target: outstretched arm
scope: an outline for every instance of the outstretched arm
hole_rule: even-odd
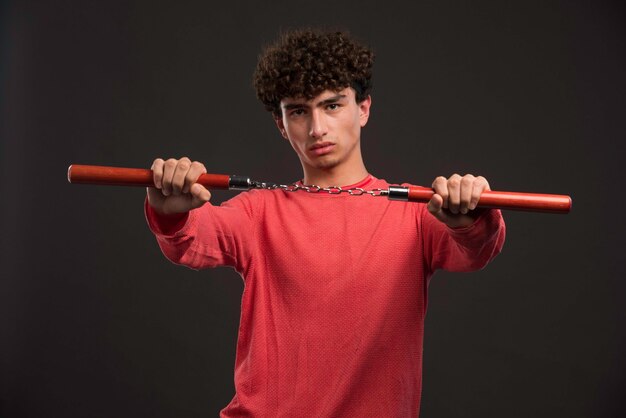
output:
[[[241,271],[246,264],[250,253],[250,236],[252,229],[250,225],[251,212],[247,196],[240,196],[227,202],[220,207],[205,205],[212,196],[204,186],[195,182],[206,170],[203,164],[184,157],[180,159],[156,159],[152,166],[155,187],[147,187],[147,199],[145,207],[147,221],[165,256],[174,263],[181,264],[196,269],[226,265],[232,266]]]
[[[501,251],[505,236],[505,226],[499,209],[477,209],[476,206],[482,192],[489,189],[489,184],[484,177],[469,175],[462,176],[455,174],[448,178],[438,176],[431,187],[436,191],[427,206],[430,215],[424,211],[422,217],[424,236],[424,250],[425,260],[431,271],[442,269],[450,271],[471,271],[481,269]]]

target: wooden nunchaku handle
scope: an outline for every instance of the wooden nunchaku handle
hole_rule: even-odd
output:
[[[565,214],[571,210],[572,202],[571,197],[564,195],[526,193],[497,191],[484,191],[481,196],[478,203],[478,207],[487,208],[494,208],[527,211],[558,213]],[[428,202],[434,193],[434,189],[418,186],[409,186],[406,194],[407,198],[402,200],[413,202]]]
[[[68,169],[68,182],[73,183],[108,185],[135,186],[154,187],[152,169],[125,168],[87,165],[71,165]],[[230,176],[218,174],[203,174],[198,178],[197,182],[210,189],[230,189]]]

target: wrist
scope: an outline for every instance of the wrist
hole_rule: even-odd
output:
[[[183,228],[183,226],[187,223],[189,216],[189,212],[177,213],[162,213],[152,206],[146,200],[145,207],[145,212],[147,220],[154,232],[166,235],[172,235]]]

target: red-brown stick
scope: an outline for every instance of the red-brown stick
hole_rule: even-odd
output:
[[[508,209],[526,211],[546,212],[555,213],[568,213],[571,208],[572,202],[571,197],[564,195],[526,193],[495,191],[484,191],[481,196],[478,203],[478,207]],[[409,186],[408,200],[414,202],[428,202],[434,193],[433,189],[417,186]]]
[[[68,170],[68,182],[75,183],[109,185],[134,186],[154,187],[152,170],[147,169],[127,168],[86,165],[85,165],[71,165]],[[197,182],[210,189],[228,189],[230,176],[218,174],[203,174],[198,178]]]

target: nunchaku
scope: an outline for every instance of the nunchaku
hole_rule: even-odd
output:
[[[203,174],[195,181],[208,189],[231,190],[244,191],[254,189],[283,189],[289,191],[303,190],[312,193],[323,191],[332,194],[347,192],[351,195],[359,195],[368,194],[374,196],[384,196],[391,200],[427,203],[435,193],[432,188],[413,185],[392,185],[387,189],[376,189],[372,192],[357,188],[347,190],[337,186],[322,188],[318,186],[287,186],[274,183],[257,181],[245,176],[221,174]],[[476,207],[550,213],[565,214],[570,211],[572,204],[572,199],[565,195],[496,191],[483,191]],[[69,183],[78,184],[85,184],[125,186],[154,187],[152,170],[148,169],[114,167],[91,165],[74,165],[69,166],[67,175]]]

